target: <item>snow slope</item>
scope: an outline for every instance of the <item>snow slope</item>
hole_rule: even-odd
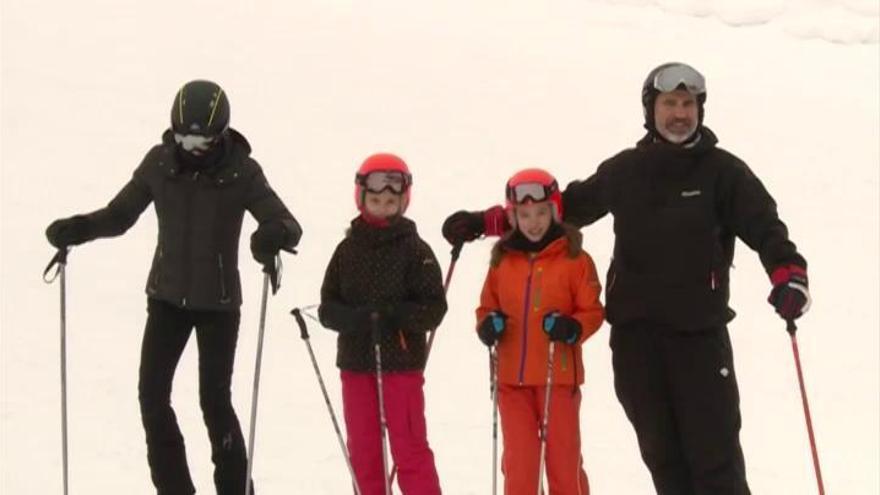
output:
[[[324,266],[354,211],[351,196],[353,170],[370,153],[384,149],[401,154],[415,171],[412,216],[442,261],[449,252],[439,233],[442,218],[457,208],[482,208],[501,200],[504,180],[516,169],[534,165],[549,168],[564,182],[588,176],[605,159],[641,137],[640,85],[647,70],[666,60],[688,61],[706,73],[709,89],[706,120],[726,147],[749,163],[774,196],[798,246],[809,260],[814,306],[801,322],[800,343],[828,493],[874,494],[880,491],[878,301],[880,118],[877,2],[870,0],[651,0],[529,2],[281,1],[244,2],[100,0],[69,2],[2,0],[2,99],[0,211],[0,493],[59,493],[61,481],[57,286],[43,285],[39,275],[52,253],[42,234],[51,219],[101,207],[120,188],[166,125],[172,96],[182,82],[200,77],[218,80],[231,96],[233,125],[248,136],[268,177],[306,229],[300,256],[286,258],[284,287],[270,302],[254,475],[261,493],[346,494],[348,478],[306,352],[287,313],[292,307],[316,303]],[[137,366],[145,309],[143,287],[157,231],[150,209],[124,237],[92,243],[72,251],[68,273],[68,327],[71,493],[152,493],[137,405]],[[769,285],[754,253],[739,245],[731,303],[740,315],[731,325],[743,410],[742,438],[753,493],[785,494],[816,492],[788,337],[765,300]],[[465,247],[449,293],[450,311],[440,330],[427,372],[428,428],[446,494],[460,495],[488,492],[491,434],[485,351],[472,336],[473,312],[488,259],[489,241]],[[640,461],[634,435],[614,396],[606,327],[586,344],[587,379],[582,412],[584,455],[594,493],[651,494],[650,477]],[[173,399],[185,437],[193,476],[201,493],[212,493],[210,452],[197,401],[196,353],[191,345],[180,363]],[[258,320],[260,273],[242,246],[245,303],[233,393],[239,416],[247,430]],[[315,347],[335,404],[340,404],[332,335],[310,322]],[[613,243],[610,219],[584,229],[588,249],[604,273]],[[255,227],[247,218],[245,236]]]

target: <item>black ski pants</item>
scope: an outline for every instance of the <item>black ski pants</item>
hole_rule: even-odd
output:
[[[658,495],[750,495],[739,437],[741,422],[738,391],[729,336],[726,326],[695,332],[682,332],[647,323],[638,323],[612,327],[610,344],[612,349],[615,391],[636,433],[642,458],[649,469]]]
[[[178,362],[192,332],[195,327],[199,354],[199,393],[200,404],[212,447],[212,460],[215,466],[213,478],[218,495],[241,495],[244,490],[247,466],[246,450],[240,425],[231,403],[231,382],[240,316],[239,311],[203,311],[183,309],[162,301],[148,299],[148,317],[142,345],[139,375],[139,403],[146,439],[151,477],[159,495],[190,495],[196,492],[187,465],[184,442],[170,400],[173,379]]]

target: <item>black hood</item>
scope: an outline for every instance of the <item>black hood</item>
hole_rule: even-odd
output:
[[[393,242],[402,237],[415,236],[417,233],[416,224],[411,220],[404,217],[400,217],[391,222],[388,226],[382,227],[378,227],[370,224],[360,216],[351,221],[351,226],[346,235],[359,243],[364,243],[371,246],[376,246]]]

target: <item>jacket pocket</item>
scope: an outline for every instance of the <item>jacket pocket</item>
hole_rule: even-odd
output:
[[[227,304],[232,301],[228,295],[225,278],[225,273],[223,259],[223,255],[218,253],[217,258],[218,275],[220,295],[220,304]]]

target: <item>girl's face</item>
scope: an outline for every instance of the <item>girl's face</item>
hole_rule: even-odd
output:
[[[534,203],[528,203],[516,205],[514,209],[517,227],[529,241],[536,242],[542,239],[552,223],[553,215],[552,207],[549,201]]]
[[[398,215],[402,210],[403,195],[394,193],[389,190],[385,190],[377,193],[367,191],[364,200],[364,207],[367,213],[374,217],[385,219]]]

